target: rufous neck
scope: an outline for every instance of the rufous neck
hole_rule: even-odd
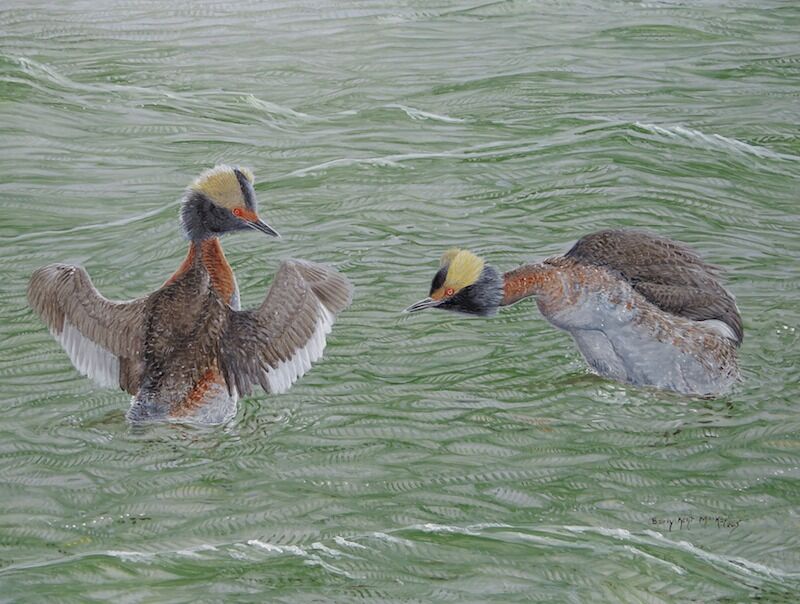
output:
[[[503,276],[503,298],[500,305],[506,306],[513,304],[524,298],[537,295],[544,293],[547,286],[550,280],[550,271],[540,264],[535,264],[531,265],[525,265],[511,271],[507,272]]]
[[[225,257],[222,247],[218,238],[214,237],[192,244],[199,248],[201,258],[203,265],[211,278],[212,286],[222,298],[225,302],[230,303],[235,290],[235,282],[234,275],[230,266]]]
[[[203,264],[205,265],[209,256],[223,255],[221,243],[219,237],[209,237],[203,239],[191,240],[189,244],[189,257],[195,258]]]

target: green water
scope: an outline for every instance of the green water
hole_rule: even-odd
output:
[[[352,602],[796,602],[800,584],[800,424],[797,411],[800,250],[800,6],[791,1],[659,2],[588,1],[512,2],[61,2],[3,1],[0,11],[0,602]],[[66,355],[26,307],[24,289],[33,269],[54,261],[81,262],[105,296],[136,297],[159,286],[186,254],[177,225],[177,198],[195,174],[219,161],[252,167],[264,217],[284,235],[278,241],[247,233],[223,241],[248,306],[259,303],[281,258],[296,257],[332,263],[358,287],[353,306],[336,323],[324,360],[286,395],[248,397],[229,426],[209,429],[164,424],[135,430],[124,419],[128,395],[99,389],[73,371]],[[502,270],[566,249],[581,235],[600,227],[642,226],[687,242],[726,269],[745,321],[741,382],[728,397],[704,401],[627,387],[589,375],[568,337],[547,325],[529,302],[486,321],[441,314],[401,315],[399,310],[425,295],[442,250],[455,244],[473,248]]]

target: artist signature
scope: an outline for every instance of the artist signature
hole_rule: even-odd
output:
[[[732,531],[739,527],[742,520],[725,516],[700,515],[702,516],[687,515],[683,516],[671,517],[663,518],[651,517],[650,524],[660,526],[666,528],[670,533],[673,529],[680,530],[688,530],[693,526],[697,528],[706,528],[727,529]]]

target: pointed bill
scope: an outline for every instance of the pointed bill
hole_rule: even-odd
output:
[[[435,300],[429,297],[412,304],[402,312],[409,313],[420,311],[428,308],[432,308],[437,306],[441,304],[441,300]]]
[[[254,221],[247,221],[246,224],[250,227],[263,233],[267,235],[275,237],[280,238],[280,234],[274,229],[266,223],[261,220],[262,219],[258,219]]]

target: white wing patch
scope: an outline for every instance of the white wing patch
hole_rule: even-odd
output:
[[[102,387],[113,388],[119,387],[119,359],[106,349],[86,337],[75,327],[65,319],[63,323],[63,329],[61,333],[50,330],[53,336],[62,346],[67,353],[74,367],[83,375],[87,376]]]
[[[279,394],[288,391],[294,382],[311,368],[312,364],[321,358],[326,344],[326,337],[331,331],[334,320],[334,316],[323,304],[319,303],[319,313],[313,334],[302,348],[298,349],[289,360],[280,362],[276,368],[270,367],[267,372],[267,379],[271,393]]]
[[[235,276],[233,277],[234,291],[232,295],[231,300],[229,305],[235,310],[241,310],[240,297],[240,293],[237,280],[236,280]]]

